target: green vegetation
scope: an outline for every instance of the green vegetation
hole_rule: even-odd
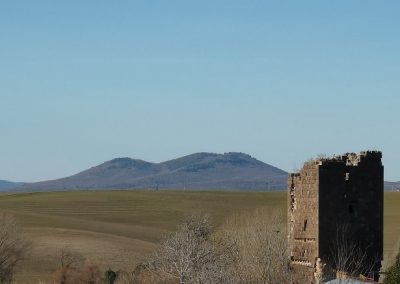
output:
[[[396,258],[395,262],[392,266],[391,265],[387,271],[386,278],[385,276],[384,283],[387,284],[396,284],[400,283],[400,252],[399,252]]]
[[[180,192],[158,191],[81,191],[75,192],[31,193],[27,194],[0,195],[0,211],[11,213],[22,226],[28,239],[32,242],[31,256],[20,265],[25,269],[17,269],[16,280],[22,282],[29,279],[48,281],[57,267],[60,249],[67,245],[72,251],[79,252],[89,261],[98,265],[102,271],[123,269],[128,271],[133,269],[146,255],[155,250],[163,235],[173,230],[186,214],[209,214],[214,224],[219,226],[236,213],[252,212],[257,208],[273,212],[277,208],[286,210],[286,192]],[[385,263],[392,264],[400,243],[400,193],[385,193]]]

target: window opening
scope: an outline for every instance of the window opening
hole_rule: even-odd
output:
[[[354,209],[353,205],[350,204],[348,207],[348,211],[350,215],[354,215]]]
[[[307,219],[305,220],[304,221],[303,231],[306,231],[307,227]]]

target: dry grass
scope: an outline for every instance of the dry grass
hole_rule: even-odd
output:
[[[392,264],[394,260],[396,255],[399,251],[400,247],[400,193],[396,192],[386,192],[384,198],[384,261],[384,268],[388,265]],[[372,210],[370,214],[374,214]]]
[[[0,195],[0,211],[12,213],[23,227],[27,236],[34,243],[30,257],[20,265],[16,280],[20,283],[38,283],[39,280],[48,281],[57,264],[57,255],[60,249],[66,245],[79,252],[87,259],[103,268],[128,269],[143,259],[148,252],[153,251],[162,235],[172,230],[185,214],[202,213],[209,213],[216,225],[222,224],[228,216],[243,212],[252,212],[255,208],[286,209],[286,192],[254,192],[250,193],[238,192],[171,192],[161,191],[157,192],[145,191],[83,191],[77,192],[35,193],[30,194]],[[400,193],[385,193],[385,259],[390,260],[400,245]]]
[[[167,232],[175,229],[176,224],[187,214],[200,213],[210,213],[215,224],[219,224],[228,216],[236,212],[250,211],[254,208],[261,207],[281,207],[286,205],[285,194],[279,193],[206,192],[125,191],[84,191],[80,192],[65,192],[4,195],[0,196],[0,210],[12,213],[25,230],[26,235],[33,242],[33,247],[30,257],[20,265],[16,278],[17,282],[25,282],[36,283],[38,279],[48,282],[57,264],[57,256],[60,249],[66,245],[79,252],[90,261],[97,264],[104,269],[132,269],[148,252],[153,251],[162,236]]]

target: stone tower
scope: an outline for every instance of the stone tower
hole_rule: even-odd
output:
[[[364,255],[353,253],[356,260],[362,262],[362,271],[375,271],[372,277],[378,280],[381,263],[383,252],[383,166],[381,161],[382,153],[377,151],[366,151],[359,154],[349,153],[331,158],[321,158],[307,161],[299,172],[291,174],[288,179],[288,232],[290,255],[295,284],[319,283],[323,270],[325,275],[346,274],[352,269],[351,264],[338,269],[333,262],[339,257],[337,253],[338,243],[345,248],[345,252],[350,251],[356,247],[358,251],[362,251]]]

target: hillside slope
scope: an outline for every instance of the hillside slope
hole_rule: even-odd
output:
[[[25,191],[79,189],[143,189],[147,188],[160,189],[214,190],[218,189],[223,190],[233,189],[240,190],[273,190],[286,188],[287,172],[260,161],[246,154],[240,153],[227,153],[223,154],[205,153],[197,153],[161,163],[152,163],[141,160],[126,158],[120,158],[114,159],[69,177],[54,180],[28,184],[20,188]]]
[[[19,187],[22,185],[23,185],[23,183],[7,181],[8,180],[0,180],[0,191],[4,191],[9,190],[14,188]]]

